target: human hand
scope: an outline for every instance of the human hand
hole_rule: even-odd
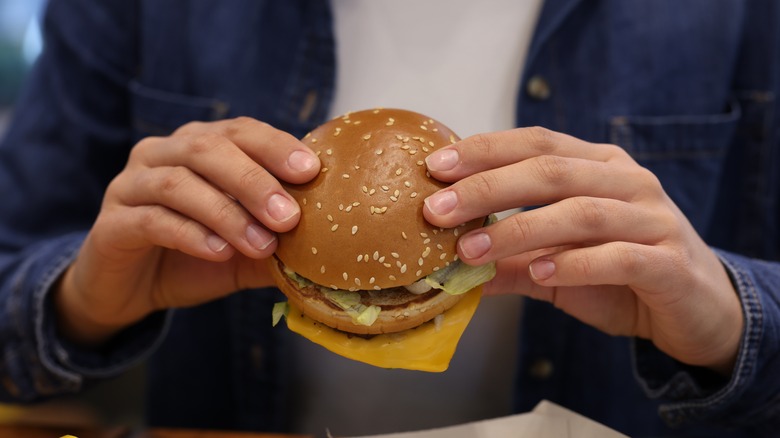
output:
[[[614,145],[594,144],[541,128],[524,128],[474,136],[437,151],[425,160],[433,177],[455,183],[425,200],[424,215],[433,224],[447,228],[496,211],[539,205],[543,207],[520,212],[485,228],[473,231],[460,238],[458,252],[464,262],[475,265],[497,260],[497,276],[483,288],[486,294],[518,293],[550,302],[565,312],[609,334],[648,338],[661,350],[684,363],[708,367],[728,375],[735,360],[744,325],[740,302],[726,271],[713,251],[705,244],[650,171],[638,165],[625,151]]]
[[[319,172],[319,159],[303,144],[290,135],[254,119],[240,118],[215,122],[186,124],[168,137],[152,137],[142,140],[132,149],[126,166],[108,186],[99,214],[74,263],[66,272],[55,295],[59,326],[70,338],[85,344],[99,344],[117,331],[160,309],[197,305],[245,288],[272,285],[273,281],[262,260],[272,255],[276,247],[276,232],[288,231],[298,223],[300,207],[278,182],[304,183]]]

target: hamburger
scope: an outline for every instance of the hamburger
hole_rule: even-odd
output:
[[[472,267],[457,260],[456,241],[460,235],[485,224],[485,219],[477,219],[449,229],[433,226],[423,218],[423,199],[448,185],[431,177],[425,166],[425,156],[460,139],[448,127],[424,115],[400,109],[374,109],[349,113],[326,122],[301,139],[321,158],[321,172],[312,181],[301,185],[285,184],[286,189],[301,206],[301,218],[296,228],[279,236],[278,248],[271,262],[271,270],[278,286],[289,300],[282,308],[291,327],[291,318],[308,325],[316,336],[300,333],[342,355],[376,364],[375,358],[356,357],[355,350],[367,350],[370,342],[387,346],[390,341],[402,352],[392,359],[393,367],[407,367],[413,352],[403,345],[414,342],[407,339],[427,337],[434,344],[442,342],[442,328],[459,321],[447,315],[460,303],[468,317],[460,317],[458,339],[476,306],[480,291],[475,288],[495,275],[494,265]],[[346,343],[352,346],[337,349],[333,344]],[[327,332],[328,340],[323,340],[323,331]]]

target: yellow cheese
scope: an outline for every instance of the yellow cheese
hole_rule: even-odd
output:
[[[434,372],[441,372],[447,369],[461,336],[465,330],[478,306],[481,295],[481,287],[477,287],[469,292],[454,306],[445,313],[438,327],[432,320],[417,328],[398,333],[378,335],[367,339],[356,336],[350,336],[307,318],[291,304],[286,320],[290,330],[331,351],[347,358],[383,368],[395,368]]]

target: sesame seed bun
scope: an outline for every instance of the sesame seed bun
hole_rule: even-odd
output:
[[[342,330],[357,333],[384,333],[408,329],[431,319],[456,303],[460,297],[434,290],[418,296],[403,288],[457,260],[456,242],[459,235],[480,226],[483,220],[476,220],[451,229],[436,228],[422,218],[423,199],[448,185],[429,176],[424,160],[430,153],[459,139],[448,127],[426,116],[410,111],[395,109],[376,109],[350,113],[327,122],[308,134],[302,141],[318,154],[322,164],[321,172],[314,180],[302,185],[285,184],[285,188],[298,202],[302,211],[299,225],[291,231],[280,235],[276,255],[283,265],[274,264],[280,289],[308,316]],[[325,298],[310,291],[302,293],[282,270],[284,266],[298,275],[327,288],[361,292],[361,301],[382,307],[379,319],[370,326],[355,325],[349,316]]]

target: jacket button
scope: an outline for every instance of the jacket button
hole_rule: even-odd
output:
[[[551,90],[548,82],[543,76],[539,75],[533,75],[528,81],[526,85],[526,91],[528,95],[532,98],[541,101],[548,100],[551,94]]]
[[[529,373],[531,377],[541,380],[545,380],[549,378],[552,374],[554,370],[553,364],[550,360],[544,359],[538,359],[532,363],[529,369]]]

